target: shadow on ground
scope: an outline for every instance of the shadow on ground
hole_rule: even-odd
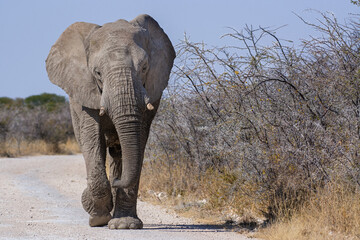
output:
[[[191,231],[198,232],[235,232],[240,231],[240,230],[245,228],[249,230],[253,230],[251,228],[237,225],[223,224],[188,224],[184,225],[180,224],[173,225],[165,224],[145,224],[143,229],[150,230],[165,230],[173,232]]]

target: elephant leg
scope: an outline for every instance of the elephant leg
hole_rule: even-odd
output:
[[[138,218],[137,213],[137,199],[140,177],[138,181],[132,188],[125,189],[121,188],[112,188],[114,203],[113,218],[109,221],[108,225],[110,229],[139,229],[143,227],[142,221]],[[120,179],[122,170],[121,147],[122,146],[118,145],[114,147],[109,147],[110,163],[110,182],[113,183],[114,178]],[[151,123],[154,117],[159,106],[160,100],[153,104],[155,109],[152,111],[147,111],[143,116],[140,141],[141,141],[141,148],[142,160],[143,158],[146,144],[149,134]]]
[[[103,134],[101,134],[98,112],[90,109],[85,109],[82,113],[80,132],[79,136],[81,141],[81,148],[86,163],[87,177],[87,186],[82,195],[82,204],[84,209],[90,214],[89,221],[89,225],[93,227],[98,226],[106,225],[111,218],[110,212],[113,207],[112,197],[110,184],[106,176],[105,163],[106,153],[105,138]]]
[[[113,218],[109,221],[108,225],[110,229],[139,229],[143,227],[142,221],[138,217],[136,207],[139,182],[134,187],[126,189],[120,188],[112,188],[114,206],[113,213]],[[115,145],[117,146],[109,147],[110,163],[110,183],[116,178],[120,180],[122,167],[121,158],[121,149],[120,145]]]

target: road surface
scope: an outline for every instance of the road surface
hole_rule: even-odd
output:
[[[144,229],[138,230],[109,230],[107,226],[94,228],[89,227],[87,214],[82,208],[80,199],[82,192],[86,185],[84,160],[81,155],[72,155],[70,156],[40,156],[16,158],[0,158],[0,239],[124,239],[151,239],[157,240],[186,239],[192,240],[199,239],[213,240],[217,239],[228,240],[233,239],[244,240],[249,238],[245,236],[226,229],[219,225],[206,225],[196,224],[189,219],[180,217],[175,214],[160,207],[139,201],[138,205],[139,217],[144,221]]]

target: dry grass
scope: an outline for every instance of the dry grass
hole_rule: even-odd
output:
[[[175,164],[171,166],[159,160],[152,162],[145,162],[142,173],[140,188],[140,195],[144,200],[170,205],[184,215],[194,217],[203,222],[215,222],[219,220],[234,220],[238,222],[251,222],[262,217],[260,213],[265,207],[267,201],[257,202],[249,193],[256,190],[256,186],[252,185],[247,186],[245,181],[240,189],[233,189],[232,181],[237,181],[236,176],[225,171],[220,172],[210,169],[203,173],[192,171],[192,167],[186,164]],[[319,188],[317,192],[312,194],[304,192],[301,204],[289,205],[284,203],[289,209],[278,210],[277,221],[260,230],[256,237],[271,240],[289,240],[353,239],[360,239],[360,193],[356,189],[341,182],[326,184],[326,187]],[[192,203],[206,198],[206,204],[201,206]],[[160,196],[161,192],[166,194]],[[290,199],[286,199],[287,204]],[[281,204],[279,201],[279,209]]]
[[[18,142],[14,139],[5,142],[1,142],[0,147],[0,156],[11,157],[23,156],[28,155],[39,155],[62,154],[74,154],[80,152],[79,146],[74,138],[69,138],[65,143],[55,144],[49,143],[43,140],[25,141],[20,141]]]
[[[69,138],[65,143],[61,144],[60,145],[61,152],[64,154],[76,154],[81,152],[80,149],[80,148],[77,142],[74,138]]]
[[[248,220],[252,220],[259,219],[261,215],[257,203],[251,198],[243,192],[233,188],[233,182],[237,180],[234,175],[224,170],[222,173],[213,169],[209,169],[204,172],[197,171],[195,167],[191,166],[191,163],[182,163],[169,165],[162,161],[155,161],[145,162],[142,171],[140,187],[140,196],[145,200],[169,205],[174,207],[181,213],[200,219],[204,222],[213,222],[222,220],[241,221],[244,217]],[[248,188],[249,192],[253,186],[248,186],[244,183],[243,189]],[[167,197],[158,196],[161,193]]]
[[[303,205],[299,211],[294,214],[290,219],[285,216],[267,228],[264,229],[260,232],[259,237],[271,240],[279,240],[296,239],[300,240],[343,239],[360,239],[360,193],[353,188],[342,183],[337,182],[328,184],[326,188],[320,189],[317,193],[312,195]]]

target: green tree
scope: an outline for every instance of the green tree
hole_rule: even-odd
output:
[[[351,4],[352,3],[355,5],[360,6],[360,0],[351,0]]]
[[[14,102],[14,100],[8,97],[0,97],[0,104],[1,108],[3,106],[11,106]]]
[[[24,99],[22,98],[17,98],[13,99],[8,97],[0,97],[0,108],[4,108],[6,109],[20,107],[24,105]]]
[[[43,107],[48,111],[50,112],[55,110],[59,108],[59,106],[63,106],[66,101],[66,99],[64,96],[60,96],[55,94],[43,93],[44,94],[30,96],[24,99],[25,105],[29,108],[33,108],[39,106]]]

